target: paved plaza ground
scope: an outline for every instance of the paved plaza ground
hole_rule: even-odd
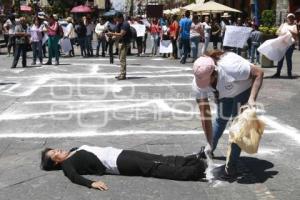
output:
[[[62,58],[60,66],[49,66],[20,68],[10,69],[12,58],[0,54],[0,200],[49,200],[53,199],[62,200],[88,199],[115,200],[175,200],[220,199],[224,200],[239,199],[249,200],[256,199],[282,199],[295,200],[300,199],[300,161],[299,157],[300,149],[300,89],[300,52],[296,50],[293,58],[295,79],[291,80],[286,78],[286,67],[283,68],[283,79],[269,79],[270,75],[274,74],[276,68],[265,68],[265,79],[258,100],[264,106],[259,114],[267,125],[258,153],[254,155],[242,154],[238,171],[244,175],[236,181],[230,182],[215,180],[208,182],[185,182],[136,177],[114,176],[86,176],[94,180],[103,180],[110,188],[105,193],[73,184],[64,176],[62,171],[52,172],[41,171],[39,167],[41,150],[46,147],[70,148],[84,144],[132,149],[153,153],[186,155],[199,151],[200,147],[206,143],[199,119],[199,112],[192,92],[191,83],[193,78],[191,62],[181,66],[180,61],[147,56],[140,57],[132,56],[128,57],[128,80],[118,81],[114,79],[119,70],[119,60],[115,58],[115,64],[109,64],[108,58]],[[217,167],[216,174],[224,166],[227,147],[228,132],[222,138],[215,154],[218,158],[213,162]],[[27,64],[31,63],[30,57]]]

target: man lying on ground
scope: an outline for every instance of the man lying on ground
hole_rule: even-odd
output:
[[[181,156],[164,156],[129,150],[118,149],[111,147],[104,147],[106,148],[84,145],[78,148],[73,148],[69,151],[47,148],[42,151],[41,156],[41,169],[48,171],[62,169],[65,175],[74,183],[88,187],[106,191],[108,188],[105,183],[98,181],[93,181],[85,178],[81,175],[93,174],[98,175],[110,174],[119,175],[153,177],[165,179],[188,181],[188,180],[195,181],[205,178],[205,170],[207,166],[206,162],[203,158],[203,152],[185,157]]]

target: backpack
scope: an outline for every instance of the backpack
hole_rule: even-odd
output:
[[[58,24],[57,35],[60,37],[64,37],[64,32],[62,27],[60,27],[62,26]]]

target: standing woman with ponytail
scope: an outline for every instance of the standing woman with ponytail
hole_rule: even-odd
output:
[[[240,56],[231,52],[223,52],[215,49],[214,51],[208,52],[196,60],[193,67],[194,75],[194,79],[192,85],[195,92],[196,98],[200,111],[200,116],[203,129],[205,133],[208,145],[204,148],[206,152],[211,158],[217,146],[219,139],[222,135],[230,118],[237,116],[240,106],[248,103],[250,106],[254,106],[256,101],[257,96],[263,81],[263,71]],[[236,176],[236,164],[240,155],[241,151],[240,147],[233,142],[230,146],[230,156],[225,168],[226,175],[231,176]],[[217,109],[217,113],[213,123],[211,119],[211,110],[208,97],[210,93],[214,93]]]

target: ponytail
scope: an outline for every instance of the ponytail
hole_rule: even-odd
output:
[[[224,54],[226,52],[219,50],[210,50],[212,51],[208,51],[204,54],[207,56],[211,57],[215,62],[216,64]]]

